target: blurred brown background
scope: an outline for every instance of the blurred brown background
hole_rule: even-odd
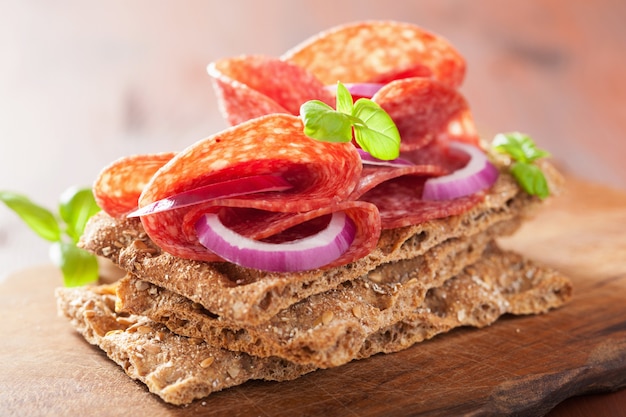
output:
[[[89,185],[104,165],[123,155],[141,152],[177,150],[224,127],[206,71],[206,64],[217,58],[245,53],[278,55],[313,34],[334,25],[362,19],[392,19],[413,22],[448,38],[468,60],[468,73],[463,89],[471,105],[478,126],[485,139],[500,131],[520,130],[531,134],[543,147],[548,148],[565,171],[596,181],[626,189],[626,171],[623,161],[626,150],[626,28],[626,2],[615,0],[590,1],[536,0],[532,1],[462,0],[401,1],[343,0],[290,1],[286,0],[175,1],[139,0],[77,1],[1,0],[0,13],[0,188],[23,192],[45,206],[55,207],[57,196],[70,185]],[[31,233],[12,212],[0,205],[0,277],[32,264],[48,262],[47,245]]]

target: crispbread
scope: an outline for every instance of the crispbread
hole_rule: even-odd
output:
[[[321,368],[337,366],[352,360],[367,337],[380,329],[399,321],[421,304],[428,289],[442,285],[446,280],[461,272],[464,267],[477,261],[493,238],[517,227],[518,220],[501,222],[474,236],[447,240],[415,258],[381,265],[363,277],[342,283],[335,289],[311,296],[283,310],[266,322],[252,326],[238,326],[216,317],[197,304],[183,296],[141,280],[130,274],[118,286],[118,310],[146,316],[165,325],[177,334],[204,339],[210,344],[263,357],[278,356],[299,364],[311,364]]]
[[[180,336],[171,332],[164,326],[141,316],[115,313],[115,285],[95,287],[59,288],[55,292],[59,312],[68,318],[75,329],[90,343],[98,346],[132,378],[139,380],[165,401],[174,404],[185,404],[214,392],[243,383],[251,379],[259,379],[281,381],[293,379],[315,369],[311,366],[301,366],[276,358],[254,358],[244,353],[234,352],[213,347],[197,339]]]
[[[538,264],[510,251],[505,251],[491,244],[481,260],[465,268],[462,274],[447,281],[441,286],[429,290],[422,304],[399,322],[379,330],[368,338],[361,347],[357,359],[368,357],[374,354],[396,352],[458,326],[484,327],[494,322],[503,314],[526,315],[546,313],[552,309],[560,307],[572,298],[572,283],[567,277],[552,268]]]
[[[211,263],[192,261],[178,258],[163,252],[149,240],[138,219],[115,219],[103,214],[96,215],[89,223],[79,245],[94,253],[108,258],[139,278],[184,296],[200,304],[214,315],[241,325],[254,325],[267,321],[281,310],[311,295],[327,291],[342,283],[359,277],[381,264],[416,257],[448,239],[474,235],[497,223],[525,216],[540,204],[539,199],[522,192],[510,175],[503,172],[484,200],[472,209],[461,215],[435,220],[412,226],[384,231],[376,249],[366,257],[347,265],[337,268],[285,274],[264,272],[242,268],[228,263]],[[556,190],[561,179],[558,173],[548,165],[543,169]]]
[[[219,390],[241,384],[250,379],[289,380],[309,372],[314,368],[271,357],[265,359],[213,347],[204,342],[174,334],[165,327],[141,316],[121,315],[114,311],[115,298],[112,294],[112,287],[84,287],[75,289],[61,288],[56,291],[59,311],[70,319],[74,327],[91,343],[97,345],[131,377],[145,383],[151,391],[168,403],[185,404]],[[368,337],[360,347],[357,358],[364,358],[380,352],[394,352],[459,326],[488,326],[504,313],[540,313],[559,306],[571,296],[571,284],[567,279],[548,267],[536,265],[513,253],[491,248],[482,259],[436,289],[429,290],[422,305],[401,321],[382,329]]]

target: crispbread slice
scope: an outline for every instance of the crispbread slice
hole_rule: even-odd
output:
[[[506,173],[502,173],[483,201],[469,211],[461,215],[431,221],[408,227],[384,231],[380,239],[378,247],[368,256],[345,266],[332,269],[283,274],[266,272],[242,268],[228,263],[208,263],[180,259],[163,252],[151,242],[144,232],[138,219],[114,219],[104,214],[94,216],[87,227],[80,244],[85,249],[108,258],[139,278],[182,295],[200,304],[213,314],[243,326],[258,324],[266,321],[283,309],[311,295],[324,292],[336,287],[341,283],[355,279],[384,263],[415,258],[448,239],[474,235],[497,223],[524,217],[541,203],[538,199],[522,192],[513,179]],[[544,170],[556,190],[561,179],[556,171],[547,166]]]
[[[213,315],[196,303],[183,296],[141,280],[129,273],[118,287],[118,310],[143,315],[163,324],[176,333],[205,340],[210,344],[263,357],[278,356],[299,364],[311,364],[321,368],[337,366],[352,360],[367,337],[379,330],[399,321],[420,305],[429,288],[437,287],[480,258],[491,240],[505,229],[517,226],[514,220],[497,224],[474,236],[447,240],[414,259],[384,264],[359,279],[344,282],[332,290],[311,296],[283,310],[266,322],[256,325],[240,326]]]
[[[164,326],[141,316],[115,313],[115,285],[107,286],[71,288],[59,288],[55,291],[59,312],[70,319],[72,326],[90,343],[98,346],[131,377],[146,384],[150,391],[172,404],[185,404],[226,388],[238,385],[252,379],[281,381],[293,379],[316,369],[311,366],[300,366],[278,358],[256,358],[243,353],[230,351],[213,347],[198,339],[183,337],[171,332]]]
[[[572,295],[572,285],[571,280],[558,271],[544,265],[539,265],[511,251],[504,251],[492,244],[481,260],[465,268],[463,272],[456,277],[447,281],[441,286],[430,289],[421,305],[397,323],[381,329],[369,336],[361,347],[357,359],[364,358],[379,353],[390,353],[402,350],[422,341],[461,325],[477,327],[484,327],[494,322],[505,313],[517,315],[528,315],[546,313],[552,309],[560,307],[570,300]]]
[[[61,288],[56,291],[59,311],[70,319],[73,326],[91,343],[97,345],[131,377],[145,383],[151,391],[168,403],[185,404],[219,390],[241,384],[250,379],[285,380],[292,379],[311,371],[312,367],[302,366],[273,357],[265,359],[212,347],[205,342],[177,335],[146,317],[121,315],[114,310],[115,298],[110,287],[85,287],[75,289]],[[483,327],[491,324],[501,315],[507,313],[527,314],[544,312],[563,304],[572,294],[569,280],[550,268],[536,265],[513,253],[493,249],[475,264],[441,286],[428,292],[422,305],[404,319],[369,336],[360,347],[357,358],[364,358],[380,352],[394,352],[408,347],[415,343],[464,325]]]

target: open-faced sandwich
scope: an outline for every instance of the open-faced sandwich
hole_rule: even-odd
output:
[[[465,61],[447,41],[412,25],[394,22],[365,22],[338,27],[306,41],[280,58],[242,56],[213,62],[208,67],[224,116],[233,126],[177,152],[124,157],[105,168],[94,183],[94,195],[103,211],[92,218],[79,244],[88,251],[110,259],[128,274],[116,284],[57,290],[58,308],[90,342],[99,346],[133,378],[141,380],[167,403],[184,404],[251,379],[289,380],[317,369],[339,366],[353,360],[400,350],[459,326],[487,326],[504,314],[537,314],[562,305],[572,294],[569,280],[553,270],[497,248],[496,238],[512,234],[563,180],[528,137],[520,134],[500,135],[496,147],[479,140],[467,102],[458,90],[465,73]]]

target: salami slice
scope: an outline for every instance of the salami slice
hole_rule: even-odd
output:
[[[451,171],[444,166],[435,164],[424,164],[404,167],[364,167],[362,173],[360,180],[350,197],[352,199],[358,199],[363,195],[372,189],[382,184],[395,178],[406,176],[421,177],[417,180],[421,183],[427,178],[436,176],[445,175]]]
[[[207,207],[197,206],[187,212],[182,223],[181,236],[186,236],[189,242],[196,242],[195,222],[201,215],[211,211],[217,211],[223,223],[233,230],[238,233],[257,240],[274,243],[282,243],[309,236],[317,232],[328,223],[329,215],[335,212],[343,212],[352,220],[356,227],[356,235],[351,245],[346,252],[332,262],[323,267],[326,268],[343,265],[366,256],[376,247],[381,229],[381,222],[378,209],[375,205],[364,201],[348,200],[304,212],[271,212],[242,206],[241,202],[222,200],[219,207],[213,206]],[[168,252],[187,258],[209,261],[221,261],[222,259],[210,253],[203,247],[193,244],[185,243],[175,247],[168,247]]]
[[[469,209],[482,200],[483,195],[479,194],[459,199],[443,201],[425,201],[421,198],[425,181],[430,177],[448,174],[465,166],[468,161],[468,155],[455,151],[447,146],[446,141],[438,140],[418,150],[406,152],[401,155],[403,159],[413,162],[415,166],[397,167],[364,167],[359,183],[349,198],[370,202],[376,206],[380,213],[382,229],[391,229],[420,223],[438,218],[459,214]]]
[[[468,103],[460,92],[434,80],[423,78],[410,78],[392,82],[381,88],[371,99],[377,103],[389,114],[396,124],[402,138],[400,146],[401,153],[421,148],[436,139],[453,140],[477,144],[478,137]]]
[[[428,76],[453,88],[461,86],[465,73],[465,60],[447,40],[411,24],[387,21],[366,21],[340,26],[321,33],[303,42],[283,55],[282,59],[307,69],[325,84],[333,84],[339,81],[346,83],[385,82],[407,77]]]
[[[280,193],[269,193],[212,200],[192,207],[151,214],[142,217],[143,227],[155,243],[171,254],[185,258],[211,261],[218,259],[198,242],[194,226],[202,214],[210,212],[220,213],[226,208],[230,210],[228,226],[248,238],[263,239],[284,232],[302,223],[338,210],[344,211],[357,225],[356,241],[361,247],[347,252],[365,254],[375,246],[380,226],[376,206],[347,199],[359,180],[362,168],[358,152],[350,143],[334,144],[315,141],[305,136],[301,120],[294,116],[283,114],[273,114],[243,123],[205,139],[180,152],[158,171],[146,186],[139,200],[140,207],[181,192],[230,179],[256,175],[271,174],[280,175],[294,186],[291,190]],[[249,211],[254,211],[255,222],[250,221]],[[340,262],[348,262],[345,253]]]
[[[156,172],[160,168],[175,156],[174,152],[155,154],[145,154],[123,157],[115,161],[101,171],[93,186],[93,191],[95,199],[100,208],[108,214],[114,217],[122,217],[137,207],[139,197],[145,186]]]
[[[283,55],[281,59],[254,55],[241,56],[219,60],[209,64],[208,69],[224,117],[232,125],[260,116],[273,113],[285,113],[298,115],[300,106],[308,100],[317,99],[331,106],[335,104],[334,93],[326,87],[335,86],[338,81],[345,83],[380,83],[393,85],[400,80],[422,78],[433,79],[452,91],[462,83],[465,71],[465,62],[461,55],[444,39],[413,25],[394,22],[376,22],[372,21],[337,27],[311,38]],[[407,100],[407,111],[397,113],[403,116],[416,112],[415,106],[424,104],[421,99],[410,97],[414,90],[403,84],[387,90],[385,98],[402,108],[403,98]],[[407,134],[412,135],[405,143],[420,146],[430,138],[406,126]],[[434,99],[443,99],[445,95],[442,91],[436,91]],[[450,111],[455,104],[463,104],[452,100],[447,105]],[[407,121],[403,118],[400,123]]]
[[[320,100],[330,105],[334,105],[334,97],[317,78],[303,68],[296,65],[273,58],[261,56],[242,56],[217,61],[210,64],[208,68],[208,73],[212,78],[214,87],[224,116],[231,125],[235,125],[256,117],[273,113],[286,113],[298,115],[301,104],[309,100],[315,99]]]
[[[438,201],[427,201],[420,199],[426,177],[420,177],[402,176],[385,182],[383,186],[375,187],[361,197],[361,200],[374,204],[379,210],[382,229],[392,229],[417,224],[436,219],[464,213],[484,199],[485,194],[481,192],[452,200]]]
[[[446,145],[450,140],[479,145],[479,140],[467,102],[457,88],[463,82],[465,61],[446,40],[411,24],[381,21],[371,21],[337,27],[305,41],[279,58],[256,55],[247,55],[214,61],[208,68],[223,114],[232,127],[198,142],[180,152],[122,158],[103,170],[93,187],[98,205],[111,216],[138,215],[149,237],[165,251],[182,258],[209,261],[224,260],[198,241],[198,219],[212,219],[245,238],[270,243],[284,243],[321,233],[330,224],[335,228],[338,211],[349,217],[351,247],[326,267],[342,265],[367,255],[376,247],[381,230],[398,228],[466,212],[485,197],[483,192],[448,201],[425,201],[421,198],[426,179],[451,173],[467,164],[468,154],[454,152]],[[364,168],[354,143],[325,143],[306,137],[299,114],[301,105],[310,100],[319,100],[331,106],[335,105],[335,86],[337,81],[359,87],[374,85],[376,89],[364,93],[385,110],[397,125],[401,138],[400,157],[413,163],[368,165]],[[353,224],[357,234],[352,240]]]

